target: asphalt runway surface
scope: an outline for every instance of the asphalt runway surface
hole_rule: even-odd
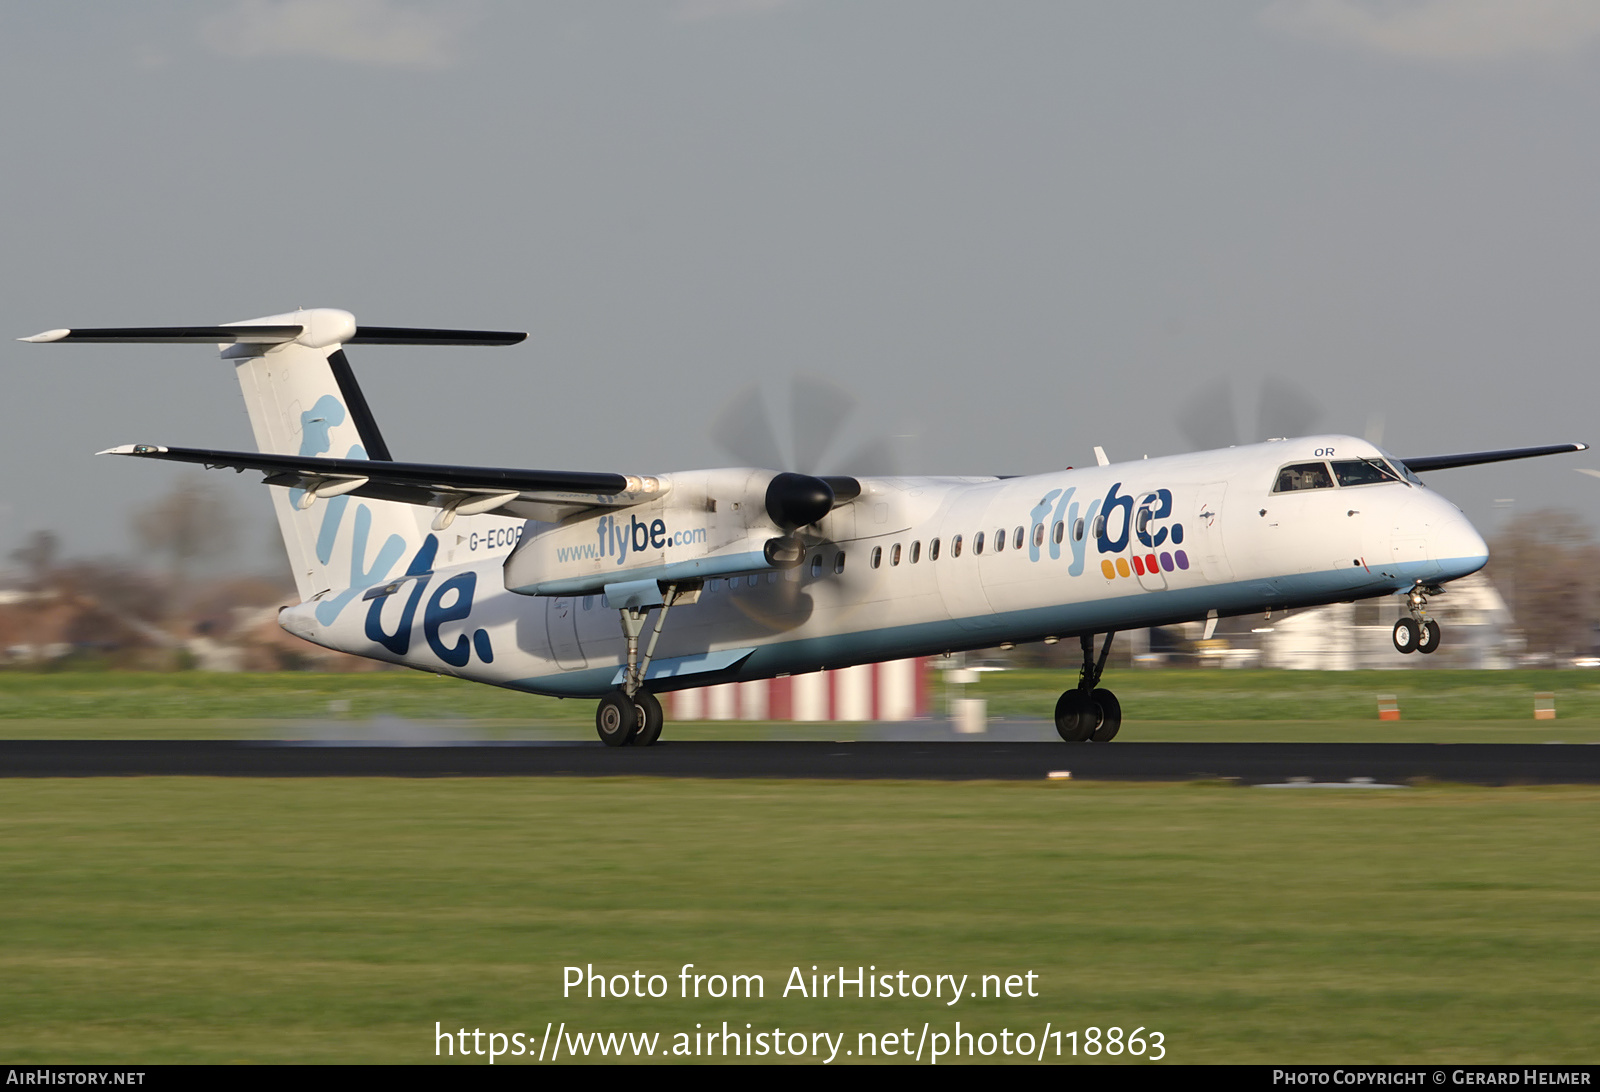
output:
[[[372,744],[371,742],[0,740],[0,777],[230,776],[235,777],[593,777],[608,776],[868,780],[1029,780],[1050,779],[1141,781],[1233,780],[1245,784],[1358,787],[1433,781],[1490,785],[1600,782],[1600,744],[1155,743],[1072,744],[1036,742],[663,742],[649,748],[608,748],[597,742]]]

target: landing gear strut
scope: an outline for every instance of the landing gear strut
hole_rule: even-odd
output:
[[[1426,606],[1428,595],[1443,594],[1443,589],[1437,586],[1424,586],[1419,582],[1408,592],[1407,605],[1411,617],[1399,619],[1393,630],[1393,641],[1396,649],[1403,654],[1418,652],[1429,654],[1437,650],[1441,641],[1441,631],[1437,622],[1427,617]]]
[[[664,724],[664,712],[658,699],[642,686],[663,627],[666,616],[677,596],[677,584],[666,589],[656,625],[641,660],[638,641],[650,608],[626,607],[619,610],[626,643],[627,659],[621,688],[606,695],[600,701],[596,716],[597,734],[609,746],[651,746],[658,740]]]
[[[1079,686],[1062,694],[1055,709],[1055,721],[1058,732],[1066,742],[1109,742],[1119,731],[1121,720],[1120,704],[1112,692],[1098,687],[1115,633],[1108,632],[1098,658],[1094,654],[1094,635],[1083,635],[1080,639],[1083,655]]]

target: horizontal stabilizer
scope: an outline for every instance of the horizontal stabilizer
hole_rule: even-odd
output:
[[[240,326],[156,327],[132,328],[58,329],[19,339],[31,343],[103,343],[212,344],[227,343],[270,344],[291,342],[302,334],[305,327],[298,325],[250,325]]]
[[[133,443],[101,452],[263,473],[265,484],[304,490],[311,504],[317,497],[348,493],[368,498],[442,509],[454,515],[491,511],[495,514],[542,519],[594,507],[626,507],[661,494],[664,485],[656,478],[620,474],[458,466],[169,447]]]
[[[307,327],[300,325],[273,324],[269,325],[227,325],[223,326],[56,329],[18,340],[34,343],[262,344],[281,344],[299,339]],[[527,335],[521,332],[360,326],[342,343],[351,344],[461,346],[505,346],[520,343]]]
[[[528,335],[524,332],[517,332],[358,326],[354,336],[348,339],[346,344],[471,346],[507,346],[517,344],[525,340]]]
[[[1439,456],[1407,458],[1400,460],[1408,469],[1417,473],[1520,459],[1588,450],[1589,445],[1582,443],[1564,444]]]

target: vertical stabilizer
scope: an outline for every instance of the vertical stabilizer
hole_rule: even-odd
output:
[[[91,328],[53,329],[21,340],[33,343],[217,344],[225,360],[233,361],[259,449],[262,453],[389,462],[392,458],[342,349],[345,344],[457,346],[502,346],[520,343],[527,335],[518,332],[390,327],[358,327],[351,313],[335,309],[311,309],[217,326]],[[429,534],[430,509],[411,504],[347,495],[313,485],[310,495],[302,488],[273,489],[273,500],[301,599],[315,599],[318,620],[327,625],[364,589],[397,573],[420,572],[431,565],[439,542]],[[504,524],[508,518],[484,515],[476,518]]]
[[[224,347],[223,356],[234,364],[258,448],[264,452],[312,457],[389,460],[389,452],[343,351],[342,344],[356,335],[355,321],[347,312],[321,309],[251,320],[239,326],[302,325],[306,332],[292,342],[273,345],[237,343]],[[430,512],[412,505],[345,496],[308,499],[301,489],[272,490],[273,502],[302,600],[324,593],[317,612],[329,623],[359,591],[403,570],[426,538]]]

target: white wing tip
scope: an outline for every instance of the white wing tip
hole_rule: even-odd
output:
[[[167,448],[158,445],[140,444],[124,444],[95,453],[99,455],[136,455],[167,452]]]
[[[17,339],[22,342],[35,343],[47,343],[61,340],[70,335],[71,329],[54,329],[34,335]]]

